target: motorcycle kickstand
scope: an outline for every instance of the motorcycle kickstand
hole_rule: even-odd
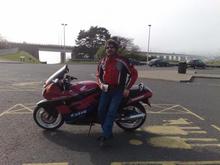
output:
[[[90,122],[90,126],[88,134],[89,137],[90,135],[91,129],[93,125],[93,122]]]

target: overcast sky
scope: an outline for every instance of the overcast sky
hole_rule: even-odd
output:
[[[88,30],[90,26],[106,27],[112,35],[118,35],[133,39],[135,44],[139,46],[142,51],[147,51],[149,23],[151,24],[150,51],[159,52],[166,52],[205,55],[220,55],[220,0],[0,0],[0,35],[9,41],[48,44],[63,44],[63,28],[60,23],[66,23],[66,45],[75,45],[75,41],[80,30]]]

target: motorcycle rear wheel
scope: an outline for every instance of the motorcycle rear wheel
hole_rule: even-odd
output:
[[[116,124],[121,128],[126,131],[133,131],[142,126],[146,119],[146,114],[147,116],[145,109],[142,104],[138,103],[137,104],[126,106],[128,107],[124,107],[121,111],[120,109],[120,116],[119,120],[116,120]],[[135,118],[136,119],[123,120],[123,118],[128,118],[133,115],[143,115],[143,117]]]
[[[53,114],[48,113],[47,109],[46,108],[41,106],[37,106],[34,110],[33,112],[33,116],[34,120],[38,126],[44,129],[49,130],[55,130],[59,128],[63,125],[64,121],[63,117],[62,116],[59,112],[55,111],[55,113]]]

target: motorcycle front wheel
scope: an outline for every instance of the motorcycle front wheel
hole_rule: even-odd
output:
[[[48,113],[47,109],[46,108],[41,106],[37,106],[34,110],[33,112],[33,116],[34,120],[38,126],[44,129],[49,130],[53,130],[57,129],[63,125],[64,121],[64,120],[61,114],[55,110],[53,114]]]
[[[116,121],[116,124],[121,128],[126,131],[133,131],[142,126],[146,119],[146,113],[145,109],[142,104],[138,103],[137,104],[131,105],[125,107],[119,111],[119,117]]]

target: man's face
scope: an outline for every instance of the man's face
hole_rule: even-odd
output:
[[[108,56],[116,55],[117,50],[116,49],[112,44],[110,44],[106,46],[106,52]]]

